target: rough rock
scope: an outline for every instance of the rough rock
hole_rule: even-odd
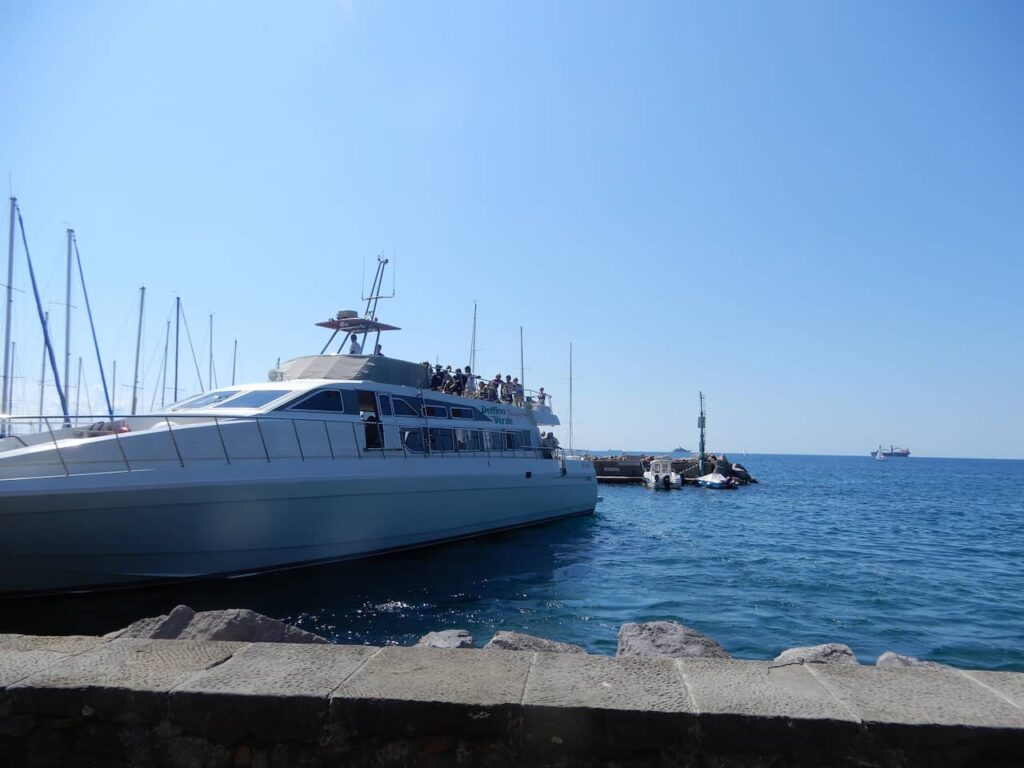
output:
[[[844,665],[858,665],[858,662],[851,648],[845,644],[835,643],[830,643],[809,647],[798,647],[785,650],[774,659],[775,664],[793,664],[810,663]]]
[[[247,609],[229,609],[195,613],[189,606],[178,605],[168,615],[148,618],[137,621],[125,628],[105,635],[105,639],[126,638],[149,639],[178,639],[261,642],[308,643],[329,643],[327,639]]]
[[[913,656],[898,654],[891,651],[886,651],[877,658],[876,667],[901,668],[913,667],[918,668],[949,669],[949,666],[935,662],[921,660]]]
[[[419,639],[415,646],[422,647],[445,648],[447,649],[470,648],[473,646],[473,639],[471,635],[467,630],[459,629],[447,630],[430,632]]]
[[[178,637],[196,614],[190,607],[183,605],[177,605],[169,614],[141,619],[122,629],[104,635],[104,639],[173,639]]]
[[[498,631],[484,647],[485,650],[490,649],[561,653],[583,654],[587,652],[580,646],[575,644],[554,641],[522,633],[510,631]]]
[[[729,654],[715,641],[691,628],[671,621],[655,621],[643,623],[628,623],[621,626],[618,635],[618,644],[616,656],[664,656],[680,658],[696,657],[713,658],[731,658]]]

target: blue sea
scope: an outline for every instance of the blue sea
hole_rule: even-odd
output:
[[[737,658],[769,659],[788,647],[838,641],[850,645],[862,663],[871,663],[886,649],[967,668],[1024,671],[1024,461],[909,458],[877,462],[868,457],[754,455],[738,457],[761,483],[732,491],[650,491],[638,486],[599,486],[602,499],[594,516],[369,560],[215,583],[178,585],[145,590],[0,603],[0,632],[103,633],[185,602],[197,610],[242,606],[283,619],[342,643],[412,644],[428,630],[467,628],[481,646],[498,630],[514,630],[579,644],[594,653],[614,654],[618,627],[624,622],[666,619],[682,622],[714,638]]]

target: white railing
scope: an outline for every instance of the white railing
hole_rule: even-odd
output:
[[[416,424],[381,423],[276,415],[250,416],[193,416],[175,415],[79,417],[78,424],[61,416],[3,418],[6,437],[0,438],[0,478],[62,474],[67,476],[100,472],[219,465],[259,462],[357,459],[506,458],[542,458],[563,461],[570,457],[560,448],[518,445],[505,434],[520,435],[524,430],[480,430],[419,418]],[[500,435],[501,445],[489,444],[488,433]]]

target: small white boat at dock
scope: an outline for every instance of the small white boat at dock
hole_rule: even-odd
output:
[[[671,458],[661,458],[652,460],[650,466],[643,474],[644,484],[649,488],[666,490],[673,489],[680,489],[683,483],[682,476],[673,470]]]

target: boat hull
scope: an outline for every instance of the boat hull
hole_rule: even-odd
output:
[[[596,482],[591,464],[567,461],[564,474],[557,461],[535,459],[488,461],[427,459],[423,463],[406,461],[308,462],[287,466],[270,464],[192,472],[187,479],[161,471],[48,478],[0,483],[0,595],[92,590],[172,580],[207,578],[261,572],[367,556],[590,513],[597,503]]]

